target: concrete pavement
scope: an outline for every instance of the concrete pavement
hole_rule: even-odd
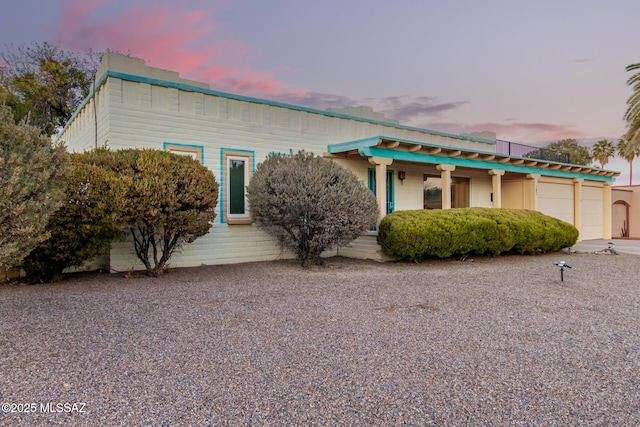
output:
[[[593,240],[586,240],[577,242],[571,249],[572,252],[594,252],[606,249],[610,246],[614,249],[618,252],[627,254],[640,255],[640,240],[618,239],[612,239],[608,240],[604,239],[595,239]],[[609,245],[609,241],[613,243],[613,245]]]

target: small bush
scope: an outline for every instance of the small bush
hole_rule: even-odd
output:
[[[375,224],[379,212],[375,197],[353,173],[332,161],[302,151],[292,156],[271,155],[263,162],[259,164],[248,188],[248,198],[253,217],[259,227],[276,237],[293,251],[304,266],[321,264],[320,254],[327,249],[350,242]]]
[[[465,208],[463,209],[398,211],[384,217],[379,227],[378,240],[386,254],[412,260],[428,257],[446,258],[462,254],[495,255],[506,253],[535,254],[556,251],[564,247],[571,247],[578,239],[578,230],[572,225],[536,211],[512,209]]]

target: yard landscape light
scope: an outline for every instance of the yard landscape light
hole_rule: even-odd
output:
[[[557,263],[555,263],[555,265],[560,267],[561,281],[564,281],[564,268],[572,268],[571,265],[567,264],[565,261],[561,261]]]

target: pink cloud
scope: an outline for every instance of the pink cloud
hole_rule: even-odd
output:
[[[232,34],[223,32],[224,26],[216,21],[209,11],[202,9],[185,10],[184,4],[150,2],[146,4],[129,5],[126,1],[117,2],[102,0],[63,0],[62,18],[55,37],[56,41],[69,49],[81,51],[91,49],[100,51],[108,49],[130,54],[145,59],[150,66],[178,71],[184,77],[208,82],[214,89],[256,96],[265,96],[290,89],[287,85],[276,80],[273,71],[254,71],[248,61],[250,49]]]
[[[508,140],[514,142],[528,143],[553,142],[563,139],[570,138],[582,138],[586,136],[582,131],[576,130],[574,125],[568,124],[540,123],[519,122],[510,119],[508,123],[495,123],[489,122],[485,123],[463,124],[447,122],[434,122],[421,124],[423,126],[432,129],[450,133],[467,133],[477,131],[491,131],[496,133],[498,139]]]
[[[295,67],[277,66],[269,70],[255,70],[251,62],[252,50],[235,35],[227,31],[224,24],[216,20],[211,11],[210,2],[201,1],[139,0],[132,4],[126,0],[62,0],[61,14],[53,38],[55,42],[68,49],[80,51],[91,49],[98,51],[109,49],[143,58],[151,66],[179,72],[184,77],[209,83],[212,89],[277,100],[320,109],[358,105],[369,105],[404,124],[452,133],[488,130],[496,132],[499,138],[520,142],[533,142],[583,137],[582,132],[576,131],[571,124],[530,123],[512,120],[496,123],[462,124],[445,122],[445,114],[467,104],[465,100],[449,102],[426,96],[394,96],[356,100],[347,96],[313,92],[305,89],[291,87],[276,78],[276,73],[298,71]]]

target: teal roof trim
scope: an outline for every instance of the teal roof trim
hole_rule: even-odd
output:
[[[474,159],[470,159],[442,156],[420,153],[416,153],[363,146],[359,150],[360,155],[366,157],[377,157],[390,158],[395,160],[435,164],[447,164],[456,166],[487,170],[491,169],[504,170],[510,172],[538,174],[549,176],[567,178],[581,178],[596,181],[614,182],[615,178],[588,174],[540,168],[494,162]]]
[[[105,82],[108,76],[108,73],[105,73],[94,85],[90,92],[75,111],[62,129],[59,134],[55,135],[55,138],[54,142],[57,142],[58,139],[75,119],[79,113],[85,106],[93,97],[98,88]]]
[[[372,147],[378,144],[381,139],[385,139],[385,137],[379,136],[341,143],[332,144],[328,145],[328,152],[332,154],[339,153],[361,148],[368,147]]]
[[[93,96],[94,92],[105,82],[107,78],[111,77],[134,82],[144,83],[187,91],[195,92],[248,102],[280,107],[289,109],[299,111],[352,120],[387,126],[395,128],[414,131],[434,135],[494,145],[497,144],[495,140],[484,139],[461,135],[449,134],[441,132],[377,120],[323,110],[319,110],[285,103],[258,98],[242,96],[189,85],[182,83],[173,82],[117,72],[111,71],[107,71],[99,79],[90,93],[84,100],[74,113],[61,132],[64,132],[77,115]]]
[[[382,140],[395,141],[403,143],[422,146],[432,148],[438,148],[450,150],[459,150],[470,153],[476,153],[486,155],[492,155],[512,158],[516,159],[535,160],[538,159],[514,156],[498,153],[494,151],[489,151],[477,150],[452,146],[448,146],[423,142],[390,137],[381,135],[358,140],[341,143],[331,144],[328,147],[328,152],[332,154],[339,153],[366,147],[375,147]],[[544,162],[568,165],[568,164],[544,160]]]

